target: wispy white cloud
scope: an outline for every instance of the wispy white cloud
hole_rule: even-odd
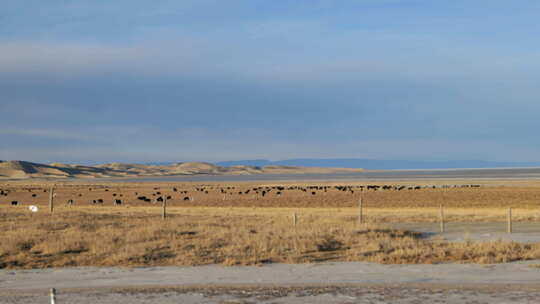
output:
[[[48,139],[60,139],[77,140],[90,139],[82,133],[76,133],[64,128],[60,129],[48,129],[26,128],[17,128],[11,127],[5,128],[5,127],[0,129],[0,136],[21,136],[36,137]]]
[[[472,82],[504,81],[517,85],[537,75],[539,56],[537,52],[520,49],[507,49],[501,50],[460,42],[450,43],[443,38],[433,36],[396,33],[385,31],[354,30],[335,33],[309,23],[275,22],[271,24],[255,24],[243,34],[219,33],[203,37],[172,27],[167,29],[165,34],[158,34],[165,29],[158,27],[148,29],[138,41],[116,45],[110,44],[71,42],[22,42],[0,43],[0,76],[49,76],[45,79],[62,79],[85,76],[103,76],[111,73],[135,75],[143,77],[183,77],[234,78],[243,80],[268,81],[308,86],[335,85],[350,85],[359,81],[405,80],[429,83],[455,82],[461,85]]]

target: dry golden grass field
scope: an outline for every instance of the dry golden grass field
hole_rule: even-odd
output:
[[[1,183],[0,191],[0,268],[32,268],[74,266],[127,266],[223,264],[230,265],[247,265],[273,262],[296,263],[326,261],[368,261],[384,263],[501,262],[528,259],[540,259],[540,244],[523,244],[502,241],[451,243],[442,239],[426,240],[411,232],[385,228],[385,222],[437,222],[440,204],[444,205],[446,221],[504,221],[508,207],[512,207],[515,221],[540,221],[540,182],[482,182],[479,187],[461,187],[472,183],[465,181],[437,182],[419,182],[384,183],[395,187],[390,190],[367,190],[364,183],[331,182],[239,183],[137,183],[98,184],[64,183],[55,185],[54,214],[49,212],[48,204],[50,184],[33,182]],[[359,197],[363,202],[365,224],[359,224],[357,218]],[[162,202],[153,202],[160,197],[167,198],[167,219],[161,220]],[[27,209],[31,205],[39,206],[39,211],[33,214]],[[292,213],[298,214],[297,226],[293,226]],[[407,189],[436,184],[437,188]],[[114,205],[114,200],[121,200],[121,205]],[[394,188],[406,187],[399,191]]]

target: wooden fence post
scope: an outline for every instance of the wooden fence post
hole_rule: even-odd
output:
[[[50,188],[49,195],[49,209],[51,214],[53,213],[54,209],[54,186]]]
[[[165,197],[163,198],[162,209],[162,219],[165,220],[166,218],[166,210],[167,198]]]
[[[510,208],[512,207],[508,208],[507,221],[507,233],[512,233],[512,208]]]
[[[358,204],[359,204],[358,222],[360,224],[364,223],[363,222],[363,206],[362,197],[360,197],[359,200]]]
[[[440,224],[440,232],[443,233],[445,232],[445,228],[444,215],[443,205],[441,203],[440,206],[440,210],[439,214]]]
[[[52,304],[56,304],[56,292],[55,288],[51,288],[50,291],[50,303]]]

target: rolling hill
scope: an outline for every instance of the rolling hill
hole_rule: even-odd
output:
[[[163,165],[151,165],[119,163],[110,163],[93,166],[88,166],[72,164],[53,163],[51,164],[43,164],[24,161],[13,160],[11,161],[0,161],[0,179],[16,179],[49,178],[61,179],[70,178],[99,178],[169,176],[190,175],[238,175],[261,174],[283,174],[324,173],[358,172],[362,169],[332,168],[325,168],[271,165],[269,166],[257,166],[241,165],[223,166],[202,162],[191,162],[175,163]]]

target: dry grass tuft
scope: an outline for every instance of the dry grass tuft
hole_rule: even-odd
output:
[[[43,213],[32,216],[20,209],[0,208],[0,228],[3,232],[0,241],[0,268],[33,268],[79,266],[146,266],[219,264],[230,265],[255,265],[274,262],[287,263],[299,263],[333,261],[365,261],[383,263],[434,263],[453,262],[496,263],[540,258],[540,244],[522,244],[504,241],[449,243],[442,240],[428,242],[416,233],[373,225],[357,226],[355,217],[347,217],[311,214],[299,217],[299,224],[294,228],[289,214],[272,208],[256,210],[188,208],[173,210],[171,216],[165,221],[160,220],[159,213],[151,213],[146,209],[125,208],[85,209],[78,211],[68,208],[59,209],[53,216]]]

